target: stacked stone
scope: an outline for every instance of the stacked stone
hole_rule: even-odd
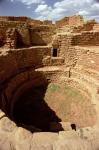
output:
[[[7,30],[6,35],[6,42],[5,47],[9,49],[9,48],[12,49],[16,48],[16,43],[17,37],[17,33],[15,28],[11,28]]]
[[[90,32],[85,31],[87,32],[78,33],[80,34],[75,34],[72,39],[72,45],[77,45],[84,46],[88,45],[86,46],[99,46],[99,32],[89,31]]]
[[[53,25],[52,21],[48,20],[46,20],[42,22],[44,23],[42,24],[47,25]]]
[[[95,24],[93,27],[94,32],[95,31],[99,31],[99,24]]]
[[[4,46],[5,42],[5,34],[3,29],[1,27],[0,32],[0,47]]]
[[[58,37],[57,35],[53,37],[52,45],[54,48],[58,48],[59,46],[59,35]]]
[[[80,25],[79,26],[84,24],[84,21],[82,16],[78,15],[79,16],[74,16],[66,17],[58,21],[56,21],[56,26],[59,27],[67,25],[71,26],[75,25],[74,26]]]

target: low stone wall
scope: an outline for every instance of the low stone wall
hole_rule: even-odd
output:
[[[94,32],[95,31],[99,31],[99,22],[97,25],[96,23],[93,27]]]
[[[74,35],[72,39],[72,45],[76,45],[85,46],[99,46],[99,32],[95,32],[91,31],[89,32],[84,32],[77,34]]]
[[[9,51],[3,56],[2,52],[0,58],[0,80],[2,84],[6,79],[11,77],[12,75],[17,73],[23,70],[25,69],[23,68],[30,68],[30,67],[34,68],[39,67],[44,65],[43,63],[43,59],[49,56],[50,58],[51,54],[51,48],[49,47],[36,47],[32,48],[29,48],[15,50]]]

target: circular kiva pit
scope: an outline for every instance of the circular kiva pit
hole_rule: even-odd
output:
[[[68,82],[61,80],[55,76],[55,77],[52,81],[52,78],[53,74],[49,80],[42,79],[42,83],[40,78],[37,82],[31,81],[27,82],[24,86],[19,89],[18,88],[19,94],[17,91],[15,97],[13,100],[12,115],[14,120],[17,124],[18,126],[22,126],[32,131],[32,132],[36,131],[45,132],[56,132],[64,130],[75,130],[75,132],[77,128],[83,127],[92,126],[95,124],[96,118],[96,113],[94,108],[92,104],[91,103],[91,97],[87,90],[77,83],[73,81]]]

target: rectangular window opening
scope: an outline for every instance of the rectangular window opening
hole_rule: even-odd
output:
[[[57,57],[57,49],[55,47],[53,50],[53,57]]]

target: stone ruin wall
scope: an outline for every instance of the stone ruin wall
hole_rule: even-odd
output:
[[[0,16],[0,21],[7,22],[13,22],[18,23],[16,22],[21,23],[23,22],[24,23],[28,22],[26,23],[30,23],[28,24],[34,26],[41,25],[49,25],[53,26],[53,24],[51,20],[46,20],[42,21],[33,19],[23,16],[19,17],[11,16]]]
[[[63,32],[61,31],[75,33],[80,33],[84,31],[94,31],[92,30],[98,31],[98,23],[94,20],[92,20],[84,21],[83,17],[79,16],[75,16],[71,17],[66,17],[59,21],[56,21],[56,25],[58,32]]]
[[[60,65],[68,62],[68,65],[71,65],[72,65],[74,60],[73,57],[75,55],[73,51],[69,51],[68,46],[71,45],[71,36],[65,35],[60,35],[56,36],[56,44],[54,40],[52,45],[52,41],[53,35],[57,34],[56,33],[55,28],[46,26],[39,26],[29,29],[29,26],[23,22],[24,23],[19,24],[18,22],[11,23],[13,22],[4,22],[0,21],[2,28],[1,26],[2,31],[6,31],[5,33],[6,39],[5,43],[5,47],[13,50],[8,52],[3,57],[1,52],[0,67],[0,77],[1,83],[0,83],[2,104],[5,109],[9,112],[11,109],[11,100],[13,99],[13,95],[19,94],[16,92],[19,87],[25,83],[29,82],[30,81],[31,83],[35,81],[34,68],[39,67],[54,65]],[[21,37],[23,41],[24,39],[24,44],[27,44],[27,42],[30,42],[30,46],[29,43],[27,48],[19,49],[15,49],[17,48],[17,38]],[[59,50],[58,52],[58,56],[57,60],[52,59],[52,48],[56,45]],[[31,46],[38,46],[40,47],[29,48]],[[69,58],[73,58],[70,60],[72,64],[70,64],[69,59]],[[46,45],[45,47],[41,47],[42,45]],[[23,87],[23,91],[24,89],[26,87]],[[46,46],[50,44],[50,46]],[[66,53],[65,54],[65,55],[62,54]],[[43,38],[43,43],[42,41]],[[29,84],[30,87],[30,83]]]
[[[79,34],[74,35],[72,41],[72,45],[86,46],[99,46],[99,32],[95,32],[91,31],[87,32],[88,31],[84,32],[83,32]]]
[[[9,16],[0,16],[0,21],[17,21],[24,22],[28,20],[30,18],[26,17],[23,17],[25,16],[21,17]]]
[[[68,33],[63,34],[61,30],[61,32],[57,34],[58,31],[55,29],[57,29],[55,25],[54,24],[53,26],[51,21],[45,21],[43,22],[29,19],[23,17],[23,21],[20,21],[21,17],[17,18],[17,19],[12,19],[13,18],[14,17],[7,17],[9,18],[3,17],[6,19],[10,18],[9,19],[10,21],[4,21],[0,21],[0,26],[1,30],[0,31],[1,37],[0,41],[1,45],[1,47],[3,46],[10,49],[21,48],[35,46],[45,46],[49,45],[52,47],[50,51],[51,51],[51,57],[52,55],[52,50],[53,48],[57,48],[58,50],[57,58],[53,58],[49,64],[59,65],[60,64],[66,64],[71,65],[75,64],[77,57],[76,59],[77,52],[73,50],[75,49],[72,47],[78,45],[83,46],[88,45],[92,46],[95,45],[99,45],[98,43],[99,37],[98,32],[93,32],[92,30],[95,25],[97,25],[95,21],[90,21],[82,25],[82,22],[84,22],[81,16],[75,16],[71,17],[67,17],[67,19],[65,18],[63,22],[69,25],[69,24],[74,25],[76,21],[76,25],[78,25],[78,27],[75,26],[71,33],[67,34]],[[50,62],[50,58],[44,60],[46,64],[46,61]],[[29,21],[25,22],[24,23],[24,19],[26,19]],[[80,32],[79,34],[75,34],[73,33],[78,33],[76,32]],[[44,22],[46,24],[48,25],[44,25]],[[15,20],[13,21],[10,19]],[[64,24],[59,23],[62,25]],[[57,26],[57,21],[56,24]],[[80,27],[79,25],[80,23]]]
[[[15,49],[11,51],[6,52],[3,56],[2,52],[0,55],[1,59],[0,60],[1,65],[0,66],[1,76],[0,80],[1,82],[5,80],[5,79],[10,77],[12,73],[15,73],[19,71],[17,70],[24,70],[25,67],[26,69],[32,67],[41,67],[45,65],[43,62],[43,58],[44,59],[49,56],[50,58],[51,54],[51,50],[50,52],[51,47],[32,47],[30,48],[24,48],[23,50],[19,49]],[[9,65],[7,64],[12,63]],[[4,70],[4,72],[1,71]],[[9,68],[12,67],[11,69]]]
[[[68,66],[72,66],[75,65],[76,59],[76,55],[77,55],[73,48],[72,47],[73,42],[72,44],[72,38],[73,38],[72,34],[63,34],[59,33],[53,41],[52,46],[53,48],[57,48],[58,50],[58,57],[64,60],[63,62],[65,63],[62,63]]]
[[[73,26],[78,26],[79,24],[79,26],[84,24],[84,22],[83,17],[79,16],[69,16],[71,17],[66,17],[59,21],[56,21],[56,26],[59,27],[67,25],[71,26],[75,25]]]
[[[32,19],[25,17],[0,17],[0,35],[0,40],[1,46],[5,45],[5,47],[14,48],[21,48],[20,46],[24,47],[37,46],[45,46],[52,43],[53,37],[58,31],[56,30],[59,23],[59,26],[63,26],[64,25],[68,26],[67,29],[69,26],[74,27],[67,32],[69,32],[70,31],[76,33],[80,33],[84,31],[89,31],[98,29],[97,28],[98,24],[94,21],[93,20],[86,23],[84,23],[83,18],[80,16],[73,16],[71,17],[67,17],[62,20],[58,22],[56,22],[56,25],[53,25],[51,21],[46,21],[48,20],[41,22],[43,21],[33,20]],[[74,42],[76,46],[75,39],[77,39],[77,43],[80,43],[82,41],[83,44],[84,42],[83,36],[86,36],[85,41],[86,43],[90,41],[91,35],[92,34],[93,37],[95,37],[93,41],[94,44],[94,42],[98,44],[98,33],[96,34],[97,33],[83,33],[81,36],[82,40],[80,41],[79,42],[80,35],[75,36],[74,41]],[[8,28],[13,28],[13,30],[12,31]],[[13,38],[13,35],[16,36],[14,40]],[[7,44],[11,42],[12,41],[13,41],[12,44]],[[11,32],[11,36],[9,35]],[[15,39],[16,41],[16,42],[14,41]],[[87,36],[89,36],[90,34],[90,37]],[[21,20],[22,18],[22,22]],[[12,35],[12,39],[11,37]],[[77,44],[79,45],[81,44]],[[7,21],[8,20],[10,21]],[[13,20],[15,21],[12,21]],[[15,44],[17,45],[14,45]],[[10,46],[11,45],[13,46]]]
[[[92,32],[94,31],[93,28],[98,24],[93,20],[86,23],[85,24],[81,16],[75,16],[71,17],[67,17],[62,20],[59,22],[57,22],[56,21],[56,25],[52,25],[52,22],[50,21],[43,21],[43,22],[34,20],[31,19],[26,17],[22,17],[23,19],[21,22],[21,17],[1,17],[0,26],[0,34],[1,40],[0,38],[1,47],[3,46],[10,49],[21,48],[35,46],[45,46],[50,45],[51,47],[50,52],[51,50],[51,54],[50,57],[46,58],[44,60],[45,64],[48,63],[49,65],[54,64],[52,65],[66,64],[70,66],[70,65],[74,65],[77,59],[77,52],[75,51],[74,50],[73,46],[80,45],[78,46],[83,46],[87,45],[91,46],[95,45],[99,45],[98,41],[99,39],[99,33],[97,32]],[[57,23],[58,23],[62,26],[64,24],[68,25],[73,25],[74,27],[71,33],[64,33],[63,35],[63,32],[58,33],[56,26],[57,26]],[[53,48],[55,48],[58,50],[57,54],[57,58],[52,58],[50,61],[50,58],[52,55]],[[73,33],[78,33],[76,32],[80,32],[79,34],[75,34]],[[6,19],[5,20],[4,22],[2,19]],[[13,20],[15,21],[11,21],[11,19]],[[44,25],[44,23],[45,22],[46,25]],[[10,20],[8,21],[6,21],[6,20]]]
[[[35,69],[39,67],[42,67],[50,64],[50,59],[47,60],[49,61],[45,61],[45,58],[50,58],[51,54],[50,52],[51,47],[40,48],[40,47],[38,48],[31,48],[27,49],[27,48],[22,50],[20,49],[7,52],[4,56],[1,53],[2,57],[0,59],[0,92],[2,93],[1,96],[2,97],[1,100],[2,100],[1,102],[3,106],[2,107],[7,111],[10,113],[9,111],[11,110],[11,101],[13,98],[13,97],[17,92],[19,88],[20,87],[26,83],[30,81],[29,86],[31,85],[32,81],[32,79],[34,83],[37,79],[38,80],[40,81],[37,73],[35,74],[34,68]],[[6,102],[6,107],[4,103],[4,102]],[[6,95],[6,99],[5,97],[4,95]],[[23,88],[24,90],[24,87]]]
[[[93,26],[97,26],[97,22],[95,20],[91,20],[89,21],[88,21],[81,25],[75,27],[74,25],[73,29],[73,32],[76,33],[80,33],[84,31],[90,31],[94,30],[95,27]]]
[[[42,46],[50,44],[52,42],[53,36],[55,33],[55,28],[53,27],[46,26],[42,26],[40,27],[32,28],[30,32],[31,32],[31,35],[32,45],[36,46],[40,46],[38,45]]]
[[[27,33],[26,35],[26,30],[28,33],[28,27],[26,23],[22,22],[21,23],[19,22],[20,23],[11,21],[10,22],[8,21],[9,22],[5,21],[6,22],[0,21],[0,27],[1,31],[0,29],[0,34],[2,34],[3,38],[1,40],[5,41],[3,43],[3,45],[7,45],[5,44],[8,43],[8,41],[5,40],[8,40],[9,37],[9,43],[12,41],[13,36],[15,33],[13,32],[17,32],[16,36],[18,36],[19,33],[19,35],[21,39],[21,42],[24,42],[22,43],[28,45],[29,40],[27,39],[29,38]],[[18,46],[14,45],[13,48],[17,47]],[[2,42],[0,42],[1,45],[0,46],[2,46]],[[24,37],[22,40],[23,35]],[[10,47],[11,46],[7,47],[10,48]],[[18,30],[19,32],[18,34]]]
[[[99,24],[95,24],[93,28],[94,31],[99,31]]]
[[[85,24],[84,21],[82,17],[80,16],[74,16],[70,17],[67,17],[60,21],[55,23],[57,24],[53,26],[51,21],[39,21],[33,20],[29,18],[25,17],[0,17],[0,27],[0,39],[1,47],[3,46],[10,49],[21,48],[35,46],[45,46],[50,45],[51,47],[51,57],[52,55],[52,49],[55,48],[58,50],[57,58],[53,58],[52,63],[53,64],[73,64],[71,63],[75,64],[76,58],[76,51],[74,51],[72,47],[77,45],[82,46],[88,45],[91,46],[95,45],[99,45],[98,41],[99,39],[99,34],[97,30],[97,32],[95,31],[94,33],[95,26],[99,26],[98,25],[94,20],[86,22]],[[67,32],[63,34],[64,30],[59,32],[58,34],[57,26],[59,22],[60,27],[61,26],[65,25],[69,27],[69,25],[73,25],[74,26],[72,32],[67,33]],[[59,62],[60,60],[60,63],[53,63],[55,62]],[[23,18],[23,19],[21,22],[21,18]],[[44,25],[44,22],[45,22],[46,25]],[[45,58],[45,62],[47,61]],[[15,20],[13,21],[10,20]],[[78,33],[76,34],[73,33]]]
[[[5,43],[5,47],[10,49],[4,56],[1,52],[0,57],[0,81],[1,81],[0,85],[0,89],[3,108],[5,108],[9,113],[10,112],[12,107],[11,100],[19,96],[20,92],[25,90],[25,88],[27,88],[33,84],[37,84],[37,82],[40,82],[41,78],[40,79],[40,74],[38,75],[34,70],[39,67],[59,65],[65,65],[65,67],[74,67],[77,61],[78,57],[78,52],[80,56],[81,55],[81,51],[76,50],[74,46],[79,45],[88,45],[89,41],[91,45],[97,45],[99,37],[98,32],[83,32],[79,34],[67,33],[57,33],[56,30],[55,26],[41,25],[34,26],[33,24],[29,26],[29,24],[23,22],[19,23],[15,21],[14,23],[12,22],[4,22],[2,27],[1,28],[1,33],[2,35],[4,29],[6,29],[4,33],[6,38]],[[57,57],[55,59],[52,54],[53,48],[56,48],[58,51]],[[23,42],[19,45],[23,44],[22,50],[20,47],[17,47],[17,42]],[[68,70],[68,77],[70,75]],[[9,26],[13,26],[11,27],[9,29]],[[18,41],[17,40],[21,39],[22,40]],[[59,73],[58,71],[58,75],[60,75]],[[30,47],[33,46],[35,47]]]
[[[23,22],[19,23],[21,22],[15,22],[9,21],[11,22],[6,22],[0,21],[0,40],[1,48],[4,44],[6,46],[4,47],[13,48],[22,48],[19,46],[25,47],[36,46],[49,45],[47,44],[51,43],[52,37],[55,32],[55,28],[51,26],[44,25],[40,26],[39,25],[35,26],[34,25],[30,25],[27,23]],[[12,41],[13,38],[13,35],[16,35],[15,40],[16,38],[16,42],[13,42]],[[10,43],[12,42],[12,46],[11,46],[7,44]],[[16,43],[16,45],[13,44],[14,43]]]

